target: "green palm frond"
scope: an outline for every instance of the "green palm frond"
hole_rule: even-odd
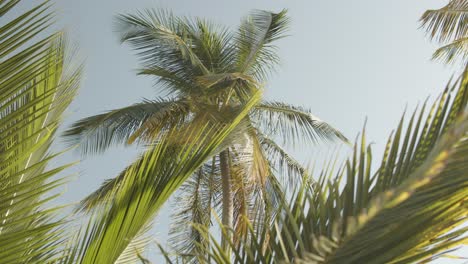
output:
[[[399,185],[404,180],[425,161],[435,144],[451,125],[453,125],[456,119],[466,108],[468,100],[468,80],[466,72],[463,77],[459,82],[447,87],[441,95],[439,100],[434,103],[430,108],[424,121],[426,102],[419,112],[415,111],[409,120],[405,135],[403,128],[404,120],[402,118],[393,136],[389,138],[386,148],[386,151],[377,175],[373,178],[376,180],[375,192],[380,192]]]
[[[189,106],[187,102],[179,100],[169,100],[160,99],[156,100],[146,100],[140,103],[127,107],[110,111],[106,113],[86,118],[75,123],[63,134],[71,144],[79,144],[84,153],[92,153],[104,151],[111,146],[118,143],[125,143],[137,140],[147,143],[158,137],[160,132],[165,129],[184,123],[189,113]]]
[[[127,170],[130,168],[125,168],[119,175],[114,178],[107,180],[96,190],[83,199],[77,209],[77,211],[88,212],[95,208],[105,204],[114,198],[115,191],[118,189],[127,176]],[[172,127],[170,124],[165,133],[172,129],[187,130],[191,129],[192,124],[202,124],[206,123],[206,117],[199,116],[194,118],[194,119],[183,126]],[[229,146],[229,144],[239,138],[239,134],[243,134],[242,131],[236,130],[229,135],[228,135],[225,141],[220,144],[217,151],[224,149]],[[212,116],[208,118],[213,122],[224,122],[226,117],[231,118],[235,112],[233,108],[226,111],[230,114],[228,115],[219,114],[220,116],[213,118]],[[150,127],[152,121],[150,120],[146,122],[149,123],[146,127]],[[154,132],[154,129],[148,129],[148,133]],[[140,130],[146,126],[141,125]],[[178,142],[181,144],[185,144],[187,142]],[[175,143],[178,139],[173,139]],[[155,118],[159,123],[157,116]],[[164,137],[163,133],[160,137]],[[211,173],[206,172],[205,174],[209,174]],[[217,162],[216,165],[220,166]],[[147,141],[151,143],[151,140]]]
[[[420,19],[423,27],[425,28],[431,39],[433,39],[445,45],[436,51],[433,56],[434,59],[438,59],[448,63],[452,62],[456,59],[461,59],[465,60],[467,57],[467,53],[468,21],[468,1],[464,0],[451,0],[447,5],[442,8],[434,10],[427,10]]]
[[[143,60],[149,59],[152,63],[164,53],[171,53],[178,58],[175,58],[178,63],[186,63],[185,66],[193,67],[191,70],[205,74],[209,73],[209,71],[191,47],[191,39],[187,37],[185,23],[180,19],[174,16],[170,11],[162,10],[147,9],[143,12],[140,12],[136,15],[119,15],[117,22],[117,26],[121,35],[121,42],[128,42],[135,46],[135,48],[141,50]],[[174,61],[171,61],[169,65],[174,66]],[[157,46],[162,50],[158,52]]]
[[[441,42],[446,42],[467,36],[468,30],[468,23],[466,23],[468,11],[468,1],[464,0],[451,0],[447,5],[440,9],[426,11],[421,18],[422,26],[425,27],[431,38]]]
[[[77,212],[90,212],[96,209],[98,210],[114,199],[114,195],[120,187],[125,178],[128,173],[127,171],[132,167],[130,166],[125,169],[117,176],[113,178],[105,180],[99,188],[84,198],[80,203],[76,209]],[[211,181],[208,183],[206,177],[199,179],[204,181],[199,184],[203,185],[203,189],[209,190],[211,192],[216,192],[217,187],[214,185],[217,183]],[[206,175],[219,174],[219,172],[216,172],[216,168],[214,168],[205,164],[202,169],[202,173]],[[198,190],[198,188],[194,187],[193,184],[199,181],[189,180],[181,186],[181,190],[192,189],[192,191]],[[180,192],[188,199],[193,198],[193,192],[189,195],[185,195],[184,192]],[[188,227],[182,224],[174,224],[175,227]],[[198,171],[192,176],[196,178],[200,176]],[[177,206],[180,208],[184,208],[184,206],[179,203]],[[188,212],[185,210],[181,210],[184,214]],[[180,199],[185,199],[181,197]]]
[[[193,51],[207,67],[210,73],[210,74],[225,73],[233,70],[233,64],[235,61],[235,50],[231,42],[233,38],[232,33],[226,28],[198,17],[193,19],[184,19],[184,25],[186,32],[190,37],[192,47]]]
[[[312,115],[310,111],[302,107],[294,106],[279,102],[263,102],[255,107],[252,115],[251,116],[260,131],[267,135],[276,135],[281,137],[284,142],[292,142],[294,145],[299,140],[307,140],[315,143],[321,140],[331,140],[338,139],[347,142],[348,140],[337,130],[327,123]]]
[[[416,261],[426,262],[437,258],[440,252],[446,252],[467,241],[462,235],[468,228],[457,229],[467,220],[467,212],[466,201],[468,186],[468,119],[464,116],[461,121],[449,130],[437,143],[424,163],[416,170],[399,186],[392,190],[384,192],[369,205],[367,212],[362,213],[352,220],[345,236],[327,258],[328,263],[356,263],[369,262],[382,263],[393,261],[404,263],[412,263]]]
[[[129,42],[138,50],[144,66],[138,73],[153,76],[162,88],[177,95],[200,94],[204,88],[198,84],[197,78],[207,75],[229,72],[233,70],[233,64],[235,60],[235,49],[231,43],[232,37],[228,30],[199,18],[191,19],[184,19],[176,17],[169,11],[159,9],[155,10],[146,10],[135,15],[123,15],[119,16],[117,25],[123,42]]]
[[[463,37],[452,42],[437,49],[436,51],[433,55],[433,59],[442,61],[448,63],[455,62],[453,61],[460,60],[465,61],[468,57],[468,37]]]
[[[425,105],[419,112],[415,111],[411,117],[405,130],[403,117],[394,134],[389,138],[382,162],[376,173],[372,173],[371,167],[372,161],[372,154],[370,146],[366,146],[365,132],[363,132],[359,149],[356,143],[353,156],[346,163],[344,167],[335,180],[319,181],[321,196],[327,197],[324,201],[319,195],[309,198],[299,195],[297,200],[301,204],[295,204],[295,208],[307,208],[312,201],[319,204],[315,209],[299,213],[297,209],[292,208],[292,215],[301,215],[295,219],[287,219],[295,225],[300,226],[310,221],[316,226],[312,230],[295,234],[293,240],[297,238],[304,247],[298,249],[299,255],[295,256],[289,253],[289,257],[308,258],[323,263],[333,248],[338,248],[357,227],[358,223],[369,213],[373,213],[371,204],[380,202],[385,193],[391,193],[402,186],[411,181],[417,171],[426,164],[433,164],[429,154],[434,152],[434,146],[444,143],[443,135],[450,136],[447,131],[463,113],[467,105],[468,94],[467,89],[468,81],[466,73],[459,82],[448,86],[440,97],[433,105],[424,119]],[[454,225],[446,225],[446,231],[457,227],[457,222],[448,217],[443,220]],[[387,216],[388,221],[397,221],[405,218],[399,218],[400,213],[394,213],[393,217]],[[413,245],[415,250],[423,250],[427,244],[418,248],[418,245]],[[425,227],[431,229],[438,229],[436,224]],[[344,187],[340,188],[343,176],[346,181]],[[306,233],[314,233],[314,237],[305,237]],[[419,205],[425,207],[431,203],[424,203]],[[458,210],[464,211],[461,203]],[[332,212],[324,215],[319,212]],[[401,256],[394,253],[393,258]],[[463,190],[463,185],[459,185],[460,190]],[[466,179],[466,175],[460,175],[461,177]],[[401,242],[406,239],[399,237]],[[408,238],[416,235],[412,233]],[[438,235],[430,237],[436,239]],[[448,144],[446,147],[455,147]],[[312,190],[317,192],[317,187]],[[392,247],[387,245],[387,250]],[[349,263],[360,263],[360,261]],[[417,210],[422,210],[420,206]]]
[[[64,65],[66,46],[62,33],[56,33],[41,39],[37,36],[49,27],[53,15],[49,3],[45,2],[15,18],[0,24],[0,161],[0,263],[38,263],[58,261],[62,250],[61,243],[67,237],[63,227],[63,220],[58,217],[58,207],[51,207],[48,203],[58,195],[50,193],[64,183],[65,179],[54,179],[56,174],[70,166],[66,165],[52,168],[47,164],[60,154],[50,154],[49,149],[64,111],[74,97],[79,81],[80,69],[70,71]],[[20,1],[0,1],[0,15],[2,16]]]
[[[188,82],[192,81],[194,76],[211,73],[205,63],[199,58],[192,47],[192,40],[188,31],[187,22],[175,16],[171,12],[161,9],[148,9],[133,15],[119,15],[117,21],[117,27],[122,42],[128,42],[137,50],[140,57],[145,68],[154,69],[159,69],[177,77],[177,79]],[[195,84],[192,89],[196,89]],[[176,91],[180,87],[175,87]]]

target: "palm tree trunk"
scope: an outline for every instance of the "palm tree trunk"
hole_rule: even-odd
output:
[[[231,229],[233,228],[233,213],[234,209],[233,204],[233,200],[231,184],[231,176],[229,156],[229,150],[224,150],[219,154],[221,171],[222,183],[223,207],[222,214],[222,223],[226,228]],[[231,241],[230,233],[229,232],[222,236],[222,245],[223,249],[228,250],[229,246],[229,241]]]

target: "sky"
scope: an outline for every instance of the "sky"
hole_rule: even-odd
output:
[[[419,18],[426,9],[441,7],[447,1],[435,0],[420,1],[412,0],[394,0],[390,1],[372,0],[339,1],[335,0],[274,0],[227,1],[211,0],[158,0],[57,0],[58,17],[59,25],[65,27],[73,43],[79,47],[79,59],[83,59],[85,66],[83,80],[78,96],[69,109],[63,128],[82,118],[139,102],[143,98],[153,98],[159,95],[150,78],[136,76],[135,70],[138,66],[137,58],[132,50],[127,46],[119,44],[113,25],[115,14],[130,13],[143,8],[169,8],[177,15],[198,16],[235,29],[241,18],[254,9],[277,11],[287,8],[292,21],[288,37],[278,42],[281,65],[267,83],[265,95],[268,99],[281,101],[310,108],[315,115],[328,122],[353,140],[360,131],[367,116],[368,140],[374,143],[374,156],[379,157],[390,131],[395,128],[405,108],[411,111],[431,94],[434,99],[457,69],[429,60],[437,45],[430,42],[420,27]],[[77,176],[61,199],[67,203],[74,203],[97,188],[104,179],[114,177],[137,156],[138,149],[118,147],[98,156],[87,157],[73,169]],[[159,242],[165,241],[169,227],[169,213],[174,205],[167,205],[157,217],[154,232]],[[309,162],[314,156],[309,151],[299,150],[295,153],[300,161]],[[61,162],[81,159],[80,155],[74,152],[65,154]],[[152,246],[153,253],[158,250]],[[31,5],[37,1],[30,1]]]

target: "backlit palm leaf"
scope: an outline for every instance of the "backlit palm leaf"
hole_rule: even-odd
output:
[[[45,38],[37,40],[38,34],[43,32],[51,22],[53,15],[49,4],[45,2],[17,17],[0,25],[0,202],[0,263],[37,263],[54,262],[60,257],[61,243],[67,236],[62,227],[63,221],[57,218],[57,207],[48,208],[47,202],[56,197],[51,191],[64,183],[64,179],[52,179],[57,174],[69,165],[52,168],[48,168],[49,161],[58,155],[49,153],[50,146],[63,112],[74,96],[79,80],[79,70],[67,74],[64,68],[65,44],[61,33],[53,34]],[[0,17],[4,15],[20,1],[4,1],[0,2]]]

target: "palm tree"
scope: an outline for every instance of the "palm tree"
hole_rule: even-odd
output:
[[[415,110],[406,124],[403,116],[395,131],[390,135],[381,164],[376,170],[371,169],[374,162],[370,145],[366,143],[365,128],[360,140],[356,140],[353,154],[337,169],[332,166],[325,166],[317,180],[304,181],[294,194],[289,202],[283,201],[272,225],[267,225],[262,229],[254,229],[249,221],[249,239],[244,239],[238,244],[230,244],[232,255],[218,245],[218,240],[203,225],[196,225],[211,246],[206,249],[207,254],[199,254],[195,257],[199,263],[386,263],[426,263],[439,258],[458,258],[449,253],[466,244],[468,212],[467,206],[468,183],[468,72],[466,70],[461,79],[448,85],[438,100],[426,111],[428,106],[425,102],[420,110]],[[173,262],[167,256],[168,264]],[[232,232],[226,228],[223,232]],[[171,255],[163,250],[166,256]]]
[[[16,17],[10,11],[17,6],[19,0],[0,0],[0,90],[0,263],[47,263],[59,261],[62,253],[61,242],[66,239],[66,233],[63,227],[64,219],[57,217],[61,207],[52,207],[47,203],[56,196],[52,191],[64,184],[65,180],[55,178],[56,174],[68,167],[70,164],[52,168],[48,163],[61,153],[50,154],[50,146],[64,111],[74,97],[80,74],[80,68],[73,70],[65,68],[65,51],[66,47],[62,32],[57,32],[41,38],[50,25],[53,15],[47,2],[40,4]]]
[[[448,4],[442,8],[434,10],[427,10],[421,18],[422,26],[425,27],[431,39],[434,39],[445,45],[436,50],[432,58],[444,61],[448,63],[453,62],[458,59],[466,63],[468,56],[468,25],[467,21],[468,13],[468,1],[464,0],[450,0]]]
[[[158,10],[147,10],[133,15],[122,15],[118,17],[118,27],[122,42],[129,43],[137,50],[143,65],[138,73],[156,78],[158,86],[163,88],[169,97],[144,101],[128,107],[114,110],[78,121],[65,134],[73,144],[79,143],[86,154],[100,152],[115,144],[146,144],[161,143],[166,133],[182,129],[190,124],[202,124],[211,118],[220,122],[231,119],[233,110],[245,104],[257,92],[262,89],[270,71],[278,61],[273,43],[284,36],[288,21],[285,10],[276,14],[264,11],[256,11],[242,21],[238,31],[234,33],[198,18],[192,20],[176,17],[170,12]],[[210,226],[212,208],[222,204],[222,224],[244,234],[247,230],[245,219],[262,216],[269,218],[272,212],[270,207],[278,198],[280,183],[286,179],[277,179],[276,173],[290,172],[287,180],[293,183],[301,180],[304,170],[274,139],[281,136],[285,142],[295,143],[299,139],[308,142],[337,139],[346,140],[341,133],[312,115],[307,109],[278,102],[257,102],[244,120],[248,125],[248,130],[239,130],[227,139],[226,148],[222,149],[209,161],[199,168],[184,185],[177,200],[181,209],[175,216],[176,226],[172,231],[172,240],[181,253],[192,254],[203,244],[201,233],[186,223],[191,222]],[[87,210],[116,198],[112,196],[128,175],[125,170],[116,178],[106,181],[103,186],[84,200],[82,207]],[[232,241],[229,237],[225,237],[224,242]]]
[[[0,130],[0,264],[25,263],[130,263],[139,257],[137,249],[144,246],[148,239],[137,234],[145,231],[148,223],[170,194],[210,156],[220,148],[224,148],[223,143],[235,128],[239,132],[246,131],[247,125],[243,120],[252,106],[258,102],[260,93],[254,94],[245,105],[231,109],[230,118],[221,123],[207,118],[207,123],[187,126],[187,133],[166,134],[164,144],[158,144],[127,171],[130,181],[121,183],[121,188],[129,191],[120,193],[109,207],[87,219],[77,219],[85,222],[85,226],[77,231],[76,224],[62,207],[47,204],[57,196],[56,188],[68,181],[62,178],[57,178],[57,174],[72,164],[68,164],[58,167],[51,167],[49,163],[62,153],[50,154],[50,147],[64,111],[75,96],[80,77],[80,67],[73,69],[67,65],[66,48],[63,32],[56,32],[44,38],[40,37],[48,30],[54,14],[48,1],[12,19],[9,12],[21,1],[14,0],[8,1],[0,0],[0,14],[2,21],[0,28]],[[118,217],[123,212],[132,212],[132,217]],[[154,189],[147,189],[149,180]],[[117,233],[116,226],[121,227]]]
[[[134,263],[139,260],[148,263],[140,254],[149,241],[145,233],[154,216],[171,194],[198,171],[211,158],[232,145],[232,138],[239,138],[251,129],[251,121],[247,118],[259,103],[262,94],[257,89],[243,104],[235,105],[214,116],[207,113],[198,117],[205,122],[188,122],[181,125],[182,129],[163,132],[155,144],[150,144],[147,151],[125,171],[118,188],[111,188],[109,195],[114,198],[92,213],[81,230],[73,235],[75,226],[58,216],[61,207],[48,208],[47,203],[56,196],[53,191],[66,180],[53,177],[71,164],[50,169],[49,162],[61,154],[49,154],[49,148],[64,111],[74,96],[79,81],[80,69],[67,71],[65,56],[65,43],[61,31],[40,39],[47,29],[51,18],[50,5],[46,2],[0,25],[0,170],[0,263]],[[194,257],[202,263],[209,257],[211,263],[275,263],[279,261],[303,263],[403,263],[426,262],[445,255],[449,251],[466,242],[466,232],[468,176],[468,119],[467,115],[468,87],[468,72],[460,80],[448,86],[426,115],[427,104],[412,114],[406,126],[403,117],[387,144],[387,150],[377,170],[372,170],[373,159],[370,145],[366,144],[364,130],[361,140],[356,143],[353,154],[337,172],[331,167],[324,168],[318,181],[304,180],[288,203],[281,199],[272,225],[264,218],[265,225],[256,225],[246,218],[247,236],[237,236],[237,243],[228,243],[233,254],[219,246],[217,239],[205,224],[195,224],[194,228],[209,242],[200,245],[209,247]],[[0,0],[0,17],[7,19],[5,15],[21,1],[15,0]],[[230,229],[224,228],[224,232],[235,232]]]

